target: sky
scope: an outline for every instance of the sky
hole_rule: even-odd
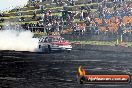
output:
[[[29,0],[0,0],[0,10],[3,11],[10,10],[18,6],[24,6],[27,2]]]

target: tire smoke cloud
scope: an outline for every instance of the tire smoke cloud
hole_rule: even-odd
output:
[[[28,51],[35,52],[38,46],[39,39],[37,38],[33,38],[33,34],[34,35],[31,31],[21,30],[22,31],[18,30],[0,30],[0,50],[8,50],[23,51]]]

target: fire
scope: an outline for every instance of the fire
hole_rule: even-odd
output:
[[[84,76],[86,73],[84,69],[81,67],[83,66],[79,66],[78,71],[78,72],[80,76]]]

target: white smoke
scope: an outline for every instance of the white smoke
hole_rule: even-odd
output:
[[[18,30],[20,31],[12,30],[1,30],[0,33],[0,50],[8,50],[23,51],[31,51],[33,52],[37,49],[38,45],[38,41],[40,41],[36,38],[33,38],[33,33],[29,31],[22,31]]]
[[[18,7],[25,6],[29,0],[0,0],[0,10],[4,11],[13,9],[14,8],[20,6]]]

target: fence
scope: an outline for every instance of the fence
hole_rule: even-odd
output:
[[[65,38],[69,40],[70,38],[70,40],[81,41],[86,41],[84,40],[89,41],[116,41],[118,38],[120,41],[121,37],[122,34],[122,39],[122,40],[127,42],[131,42],[132,40],[132,36],[131,32],[127,33],[121,34],[114,33],[104,32],[103,33],[98,31],[94,31],[94,33],[91,31],[89,31],[89,26],[88,29],[86,27],[87,31],[86,32],[82,34],[81,31],[75,32],[71,32],[67,34],[63,34],[62,29],[61,32],[60,30],[58,34],[60,34]],[[29,30],[33,32],[38,31],[36,30],[41,30],[38,32],[42,32],[46,35],[50,34],[51,32],[48,31],[46,27],[28,27],[28,31]],[[52,35],[56,35],[57,33],[58,32],[52,32]]]
[[[65,39],[73,41],[117,41],[118,38],[119,41],[128,42],[132,42],[132,35],[125,35],[127,34],[119,35],[114,35],[116,34],[111,35],[113,34],[109,35],[102,34],[98,35],[76,35],[68,34],[64,34],[66,35],[62,35]]]

